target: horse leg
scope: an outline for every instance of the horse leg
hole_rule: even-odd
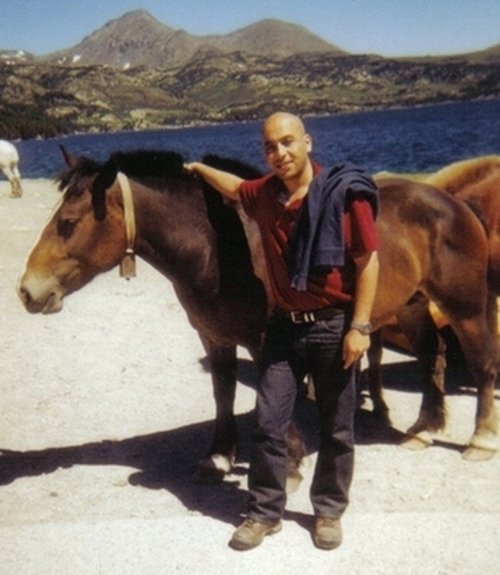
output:
[[[286,434],[287,454],[287,476],[286,489],[288,493],[296,492],[303,478],[300,469],[303,459],[306,454],[306,450],[304,440],[295,424],[292,422],[289,426]]]
[[[465,357],[468,370],[475,380],[477,385],[477,403],[475,419],[475,430],[463,455],[464,459],[479,461],[491,459],[497,451],[497,419],[494,401],[494,392],[497,375],[497,356],[498,346],[496,333],[492,334],[488,328],[493,322],[492,318],[485,319],[474,317],[451,322],[461,345]],[[488,305],[488,314],[494,313],[494,306]]]
[[[432,434],[444,429],[446,423],[445,392],[446,343],[433,321],[428,309],[428,300],[422,296],[418,295],[406,306],[399,311],[397,315],[399,324],[404,334],[411,344],[415,354],[421,363],[423,370],[422,402],[417,420],[407,431],[407,439],[403,442],[403,446],[409,449],[422,449],[433,443]]]
[[[487,316],[488,328],[491,334],[495,335],[497,346],[500,345],[500,339],[498,319],[499,319],[499,311],[497,295],[495,292],[490,291],[488,292],[487,307]],[[500,356],[497,349],[497,371],[498,369],[497,378],[500,374]]]
[[[10,183],[11,192],[10,190],[10,197],[14,198],[21,197],[20,188],[20,184],[10,166],[7,166],[1,170]]]
[[[230,472],[235,459],[237,440],[237,428],[234,413],[234,404],[236,389],[237,365],[236,346],[228,347],[221,347],[212,344],[202,339],[210,364],[214,397],[216,406],[215,425],[214,435],[208,456],[200,462],[196,478],[202,483],[213,483],[221,481],[226,474]]]
[[[383,397],[382,357],[383,353],[383,337],[382,330],[378,330],[371,335],[371,343],[367,353],[368,366],[367,371],[369,392],[373,403],[373,414],[383,422],[388,425],[390,425],[389,409]]]
[[[13,182],[13,192],[12,190],[13,197],[22,197],[23,193],[22,187],[21,184],[21,176],[19,171],[17,165],[13,165],[12,168],[12,172],[14,177]]]

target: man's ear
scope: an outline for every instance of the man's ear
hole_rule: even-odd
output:
[[[304,136],[304,141],[306,145],[307,149],[309,153],[312,151],[313,146],[313,142],[312,138],[310,134],[306,133]]]

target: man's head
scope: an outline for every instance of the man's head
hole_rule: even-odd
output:
[[[310,166],[309,154],[312,149],[312,139],[306,132],[303,122],[300,118],[292,114],[284,112],[278,112],[268,117],[264,123],[262,133],[265,158],[273,173],[285,181],[290,180],[300,180],[302,176]]]

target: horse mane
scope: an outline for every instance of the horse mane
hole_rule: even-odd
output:
[[[76,164],[58,175],[55,180],[58,184],[58,188],[61,192],[65,190],[75,178],[78,179],[93,175],[99,171],[102,165],[98,162],[86,156],[80,156]],[[83,193],[83,188],[75,194]]]
[[[212,167],[233,173],[244,179],[254,179],[259,178],[263,175],[256,167],[233,158],[227,158],[212,154],[208,154],[203,157],[203,162]]]
[[[96,174],[107,164],[113,164],[122,172],[131,177],[181,177],[186,176],[183,167],[183,158],[181,154],[173,151],[151,150],[135,150],[126,152],[120,151],[112,152],[106,162],[99,162],[87,156],[79,156],[75,164],[56,178],[59,183],[59,187],[61,191],[67,187],[74,177],[84,177]]]
[[[119,170],[131,177],[183,177],[186,175],[183,167],[184,161],[182,155],[174,151],[152,150],[135,150],[126,152],[118,151],[111,154],[108,161],[113,162],[117,165]]]
[[[105,164],[113,164],[121,171],[130,177],[154,177],[163,178],[167,177],[184,178],[192,177],[184,171],[184,158],[180,153],[173,151],[140,149],[131,151],[113,151],[106,162],[99,162],[86,156],[79,156],[76,164],[58,176],[56,180],[59,184],[59,190],[64,190],[75,177],[83,177],[90,176],[99,172]],[[261,172],[253,166],[232,158],[224,158],[210,153],[203,158],[204,162],[216,168],[234,173],[245,179],[251,179],[261,177]]]
[[[489,155],[455,162],[428,176],[424,181],[428,184],[448,192],[453,195],[457,192],[484,179],[496,170],[500,169],[500,155]]]
[[[97,175],[92,188],[92,200],[97,220],[101,220],[105,217],[106,211],[104,198],[106,189],[110,186],[119,170],[131,178],[179,178],[195,180],[195,176],[185,171],[183,156],[175,151],[151,150],[135,150],[133,151],[117,151],[110,154],[108,161],[100,163],[86,156],[76,158],[64,153],[70,167],[58,177],[60,191],[67,189],[66,193],[72,196],[79,196],[85,191],[85,177]],[[212,225],[222,233],[226,225],[234,231],[234,227],[228,225],[227,221],[235,215],[228,216],[228,208],[219,194],[204,181],[200,181],[205,200],[208,215]],[[223,158],[215,155],[206,155],[203,161],[214,167],[234,173],[245,179],[252,179],[261,175],[257,169],[236,159]],[[170,192],[175,191],[175,187],[169,187]],[[186,189],[181,186],[182,193],[186,193]],[[157,191],[161,192],[163,188],[159,187]]]

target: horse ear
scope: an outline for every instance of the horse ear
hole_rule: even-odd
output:
[[[61,150],[64,157],[64,159],[66,163],[69,168],[73,168],[77,165],[78,161],[78,157],[72,154],[61,144],[59,146]]]
[[[95,179],[92,186],[92,203],[96,219],[102,221],[106,216],[106,190],[112,185],[116,178],[118,170],[117,162],[109,161],[103,165]]]

